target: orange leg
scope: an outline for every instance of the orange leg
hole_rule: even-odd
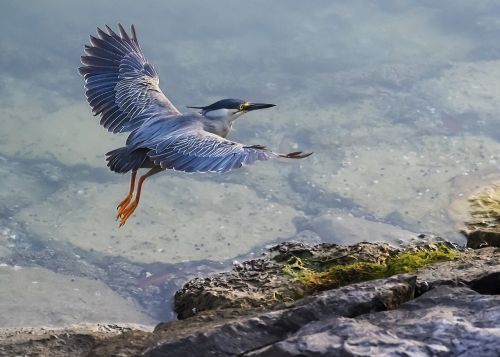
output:
[[[135,184],[136,174],[137,176],[137,170],[132,170],[130,185],[129,193],[127,195],[120,203],[117,208],[117,213],[116,220],[118,220],[122,214],[122,212],[127,206],[131,200],[133,196]]]
[[[141,194],[142,186],[145,180],[149,177],[163,170],[158,167],[154,167],[145,174],[140,177],[138,181],[138,184],[135,199],[130,202],[120,213],[120,227],[124,225],[129,217],[130,217],[138,206]]]

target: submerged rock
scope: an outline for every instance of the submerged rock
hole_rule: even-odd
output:
[[[245,185],[203,182],[174,173],[155,176],[143,192],[140,207],[126,225],[120,229],[115,221],[116,206],[128,189],[127,178],[120,183],[105,183],[87,182],[73,183],[56,192],[43,202],[24,208],[14,216],[15,220],[24,224],[28,234],[39,237],[41,241],[55,240],[69,243],[82,249],[116,257],[121,256],[135,262],[148,263],[160,262],[173,263],[189,260],[207,259],[221,261],[246,253],[254,247],[265,244],[279,237],[289,237],[295,233],[294,219],[302,213],[290,207],[278,204],[260,197]]]
[[[385,242],[395,245],[407,243],[418,235],[418,234],[400,228],[393,225],[380,222],[377,222],[336,211],[328,210],[327,212],[317,217],[312,218],[303,224],[306,229],[314,232],[320,236],[323,242],[339,244],[347,244],[360,241],[365,242]]]
[[[20,327],[27,326],[32,327],[41,326],[62,327],[82,321],[93,322],[121,323],[126,322],[151,325],[157,322],[145,314],[138,311],[138,307],[132,302],[123,298],[103,283],[97,280],[59,274],[40,268],[26,268],[15,265],[0,264],[0,286],[4,287],[0,291],[0,328],[9,327]]]
[[[42,160],[53,159],[65,165],[83,164],[92,167],[105,167],[104,154],[112,148],[122,146],[123,139],[118,136],[114,136],[101,129],[91,115],[85,103],[76,104],[61,98],[54,98],[41,100],[32,94],[39,91],[47,96],[51,95],[44,90],[30,84],[16,84],[15,87],[29,85],[30,89],[26,91],[22,89],[14,93],[10,103],[4,103],[0,108],[0,115],[2,119],[2,132],[0,136],[0,151],[4,155],[34,160]],[[51,105],[58,109],[52,110],[46,107]],[[30,103],[29,107],[23,103]]]
[[[327,193],[334,193],[344,200],[350,200],[380,221],[391,220],[395,216],[399,225],[421,231],[432,232],[459,241],[461,237],[452,227],[447,211],[451,201],[457,197],[453,185],[456,178],[477,173],[481,175],[496,167],[497,155],[500,148],[498,141],[480,136],[463,136],[445,137],[438,135],[413,136],[389,135],[391,142],[382,141],[369,145],[361,145],[364,140],[358,139],[356,144],[346,148],[342,166],[336,173],[326,175],[322,172],[312,169],[311,180],[317,187]]]

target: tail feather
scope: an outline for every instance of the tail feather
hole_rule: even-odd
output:
[[[108,162],[107,166],[113,171],[119,173],[125,173],[129,171],[139,169],[144,162],[146,158],[147,152],[149,150],[140,149],[131,151],[128,147],[123,147],[111,151],[106,154],[106,161]]]

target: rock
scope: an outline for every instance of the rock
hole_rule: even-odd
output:
[[[95,280],[59,274],[40,268],[24,268],[2,264],[0,268],[0,285],[4,287],[0,292],[0,314],[2,318],[0,322],[0,327],[46,326],[57,327],[65,326],[83,321],[92,322],[108,322],[112,323],[127,322],[150,325],[156,322],[152,319],[139,311],[137,307],[131,302],[124,299],[102,282]]]
[[[28,354],[34,356],[48,356],[55,357],[78,356],[86,356],[94,346],[111,338],[132,330],[134,335],[139,335],[147,331],[151,331],[151,327],[135,324],[79,324],[64,328],[53,329],[55,328],[41,327],[37,328],[29,327],[15,329],[9,328],[0,328],[0,356],[19,356]]]
[[[301,326],[309,322],[329,316],[356,316],[370,312],[396,308],[402,303],[412,298],[415,286],[415,276],[399,276],[384,280],[380,280],[367,283],[356,284],[316,295],[299,302],[287,309],[264,313],[245,318],[239,319],[224,325],[215,323],[208,329],[203,332],[198,332],[179,340],[170,342],[166,341],[145,351],[144,356],[204,356],[208,355],[223,356],[233,356],[247,352],[281,339]],[[168,339],[171,331],[170,326],[160,326],[155,329],[155,333],[161,334]]]
[[[481,189],[471,195],[468,200],[467,214],[462,232],[467,238],[467,246],[473,248],[479,248],[487,246],[491,246],[500,247],[500,183],[496,182]]]
[[[409,241],[417,237],[417,233],[404,230],[398,227],[380,222],[371,221],[367,219],[356,217],[352,215],[333,211],[329,211],[320,216],[312,218],[307,222],[303,224],[303,227],[318,234],[321,238],[323,242],[339,244],[348,244],[351,242],[385,242],[394,245],[400,245]]]
[[[484,285],[483,279],[493,279],[496,275],[500,273],[500,249],[491,247],[475,250],[469,249],[462,253],[460,259],[442,262],[425,266],[416,271],[418,278],[418,285],[425,284],[431,288],[442,285],[457,286],[457,287],[464,286],[480,286]],[[496,285],[491,281],[491,286],[479,289],[481,293],[490,294],[498,294],[498,289],[500,289],[500,284]]]
[[[62,103],[51,103],[58,109],[54,110],[48,109],[43,101],[33,96],[33,87],[25,93],[16,92],[11,102],[0,108],[3,129],[0,135],[0,153],[15,158],[40,160],[54,159],[66,165],[87,165],[93,167],[105,167],[105,153],[116,147],[122,146],[124,138],[116,135],[111,135],[100,127],[97,119],[93,116],[85,103],[73,104],[65,99]],[[16,135],[8,135],[2,133],[16,133]],[[46,96],[50,94],[43,90]],[[24,105],[29,102],[29,106]],[[26,130],[29,126],[30,130]]]
[[[80,326],[60,331],[33,330],[28,332],[24,330],[0,330],[0,337],[7,337],[0,344],[0,352],[13,352],[42,351],[53,356],[65,356],[68,351],[77,351],[83,355],[102,356],[118,355],[123,356],[143,355],[148,356],[233,356],[285,338],[289,333],[298,329],[305,323],[327,316],[352,316],[396,307],[411,298],[415,285],[415,278],[411,276],[400,276],[378,281],[354,285],[326,292],[285,309],[273,312],[251,312],[245,316],[237,318],[233,316],[209,312],[204,317],[200,316],[187,320],[158,325],[152,333],[145,332],[143,328],[128,331],[119,325],[101,334],[96,334],[94,325],[86,329]],[[25,337],[29,332],[30,338]]]
[[[175,308],[179,318],[185,318],[206,310],[229,308],[243,309],[272,306],[280,303],[294,301],[314,292],[344,285],[349,283],[383,277],[411,270],[399,270],[398,266],[392,273],[390,267],[402,251],[387,244],[360,243],[350,246],[340,246],[333,244],[321,244],[310,246],[300,243],[283,243],[272,248],[267,256],[235,265],[232,271],[205,278],[194,278],[175,294]],[[446,250],[448,246],[432,245],[427,246],[421,243],[416,249],[430,254],[434,251],[438,252],[441,247]]]
[[[129,329],[112,328],[112,333],[96,333],[95,329],[46,333],[36,329],[29,338],[25,330],[10,330],[8,334],[0,332],[0,337],[5,337],[0,344],[0,352],[7,355],[26,354],[41,351],[46,355],[60,356],[77,354],[97,356],[244,356],[296,356],[342,355],[359,356],[376,355],[497,356],[500,348],[500,249],[491,247],[482,249],[459,252],[459,259],[423,266],[411,274],[404,274],[349,285],[324,291],[293,302],[282,302],[271,309],[262,307],[226,308],[203,311],[188,319],[160,324],[151,332],[140,329]],[[358,252],[358,259],[379,258],[388,262],[409,253],[422,257],[436,252],[436,247],[447,243],[433,240],[422,246],[413,245],[404,252],[386,245],[363,243],[351,247],[351,253]],[[291,257],[313,258],[324,257],[328,248],[338,254],[341,249],[349,253],[349,248],[326,244],[309,247],[300,243],[277,245],[257,268],[264,269],[264,262],[274,260],[275,264]],[[235,267],[235,271],[243,270],[247,276],[256,261],[249,261]],[[348,254],[337,256],[338,261],[354,259]],[[23,337],[16,339],[16,333]]]
[[[247,354],[249,356],[321,356],[325,355],[340,356],[394,355],[437,356],[486,356],[496,357],[500,348],[500,296],[495,295],[489,296],[482,295],[469,288],[456,288],[441,286],[418,298],[400,305],[397,310],[371,313],[357,318],[335,317],[307,324],[291,336],[286,339]]]
[[[498,141],[480,136],[464,136],[444,137],[440,135],[427,135],[416,137],[391,137],[391,142],[384,141],[370,145],[361,145],[359,139],[355,145],[346,147],[343,165],[337,172],[328,175],[313,167],[310,180],[320,189],[327,193],[336,193],[343,199],[362,207],[376,219],[382,221],[397,217],[397,223],[403,227],[419,231],[432,232],[459,242],[463,238],[452,228],[447,212],[450,203],[459,193],[455,192],[453,184],[455,178],[484,172],[496,167],[496,160],[500,147]]]

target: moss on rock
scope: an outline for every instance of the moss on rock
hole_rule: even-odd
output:
[[[403,251],[378,262],[363,261],[347,264],[338,264],[338,260],[315,260],[293,256],[283,265],[283,271],[290,276],[297,282],[304,285],[310,292],[343,286],[351,283],[355,283],[370,280],[384,278],[397,274],[414,272],[419,268],[432,263],[458,259],[461,255],[456,249],[446,243],[438,243],[440,244],[424,246]]]
[[[317,292],[358,282],[382,278],[401,273],[408,273],[435,262],[455,260],[463,255],[455,246],[436,237],[431,237],[425,240],[417,240],[405,248],[400,248],[384,243],[376,243],[362,242],[346,246],[325,243],[310,245],[298,242],[285,242],[270,248],[268,254],[260,258],[235,264],[232,271],[204,278],[194,278],[175,294],[175,310],[181,320],[207,310],[237,309],[235,313],[272,306],[282,306]]]

